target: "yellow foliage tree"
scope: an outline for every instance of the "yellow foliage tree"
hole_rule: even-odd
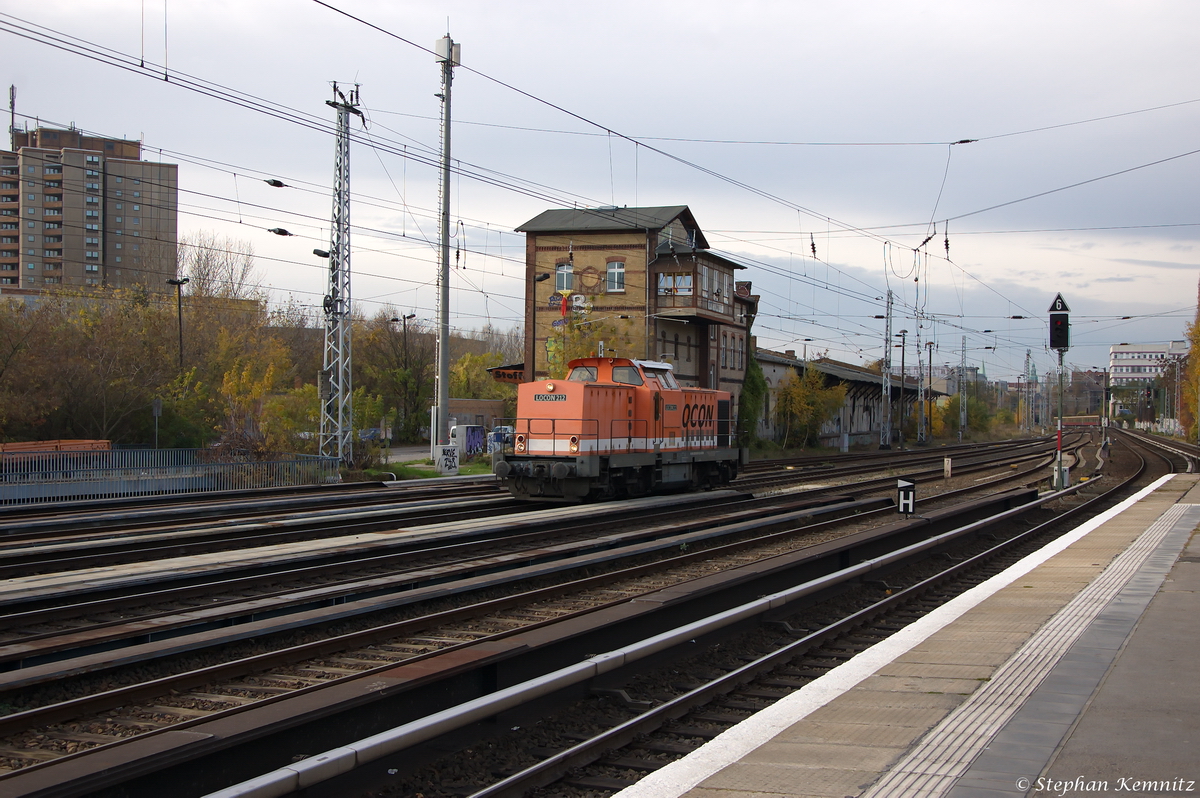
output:
[[[632,338],[628,329],[630,321],[621,321],[621,327],[617,326],[617,317],[604,317],[592,319],[584,312],[571,310],[563,319],[563,324],[555,328],[548,338],[546,343],[549,377],[556,379],[565,379],[570,361],[578,358],[596,356],[599,352],[599,343],[604,342],[606,353],[631,356]]]
[[[783,444],[785,448],[793,434],[802,434],[801,447],[806,446],[810,438],[816,438],[823,423],[831,418],[844,405],[847,389],[843,382],[826,388],[822,373],[809,367],[799,376],[794,373],[789,374],[780,385],[777,397],[776,410],[777,423],[785,429]]]

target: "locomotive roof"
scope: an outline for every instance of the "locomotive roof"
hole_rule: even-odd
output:
[[[575,358],[568,363],[568,366],[572,366],[576,363],[591,360],[599,360],[624,361],[632,363],[642,368],[663,369],[673,372],[673,366],[671,363],[620,357],[596,356],[590,356],[582,358]]]

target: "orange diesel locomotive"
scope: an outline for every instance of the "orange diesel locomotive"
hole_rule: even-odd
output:
[[[582,501],[589,498],[632,497],[657,491],[712,487],[730,483],[748,454],[737,447],[732,425],[730,394],[725,391],[679,387],[668,363],[604,357],[590,357],[570,361],[566,380],[544,379],[520,385],[512,443],[493,455],[493,470],[516,498],[555,501]]]

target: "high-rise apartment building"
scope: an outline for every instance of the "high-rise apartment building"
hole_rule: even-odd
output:
[[[36,290],[65,286],[148,287],[153,290],[167,290],[166,279],[176,274],[178,189],[176,165],[141,160],[141,142],[90,136],[76,130],[40,128],[13,132],[12,151],[0,151],[0,292],[14,288]]]

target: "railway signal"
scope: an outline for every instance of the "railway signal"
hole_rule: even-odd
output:
[[[1056,297],[1049,310],[1050,327],[1049,344],[1050,348],[1060,351],[1069,349],[1069,309],[1060,292]]]
[[[912,515],[915,511],[915,482],[899,479],[897,482],[897,512],[907,515]]]
[[[1048,345],[1058,353],[1059,369],[1059,385],[1057,451],[1053,479],[1053,487],[1057,490],[1064,490],[1068,485],[1068,476],[1062,460],[1062,425],[1064,398],[1064,353],[1069,347],[1069,315],[1070,309],[1059,292],[1049,308],[1050,333]]]

